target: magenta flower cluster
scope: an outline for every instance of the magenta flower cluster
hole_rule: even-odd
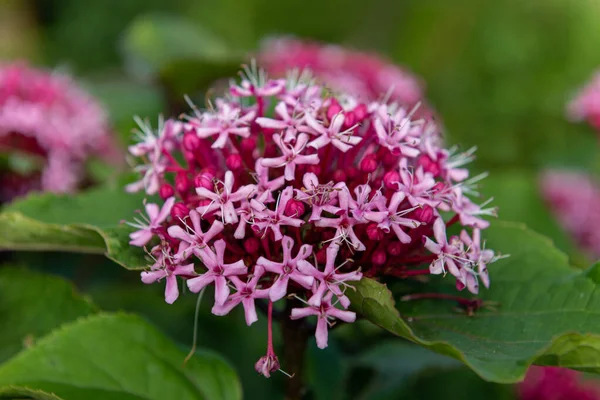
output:
[[[387,96],[390,100],[411,106],[423,100],[422,82],[413,74],[374,54],[364,52],[349,50],[337,45],[298,40],[291,37],[279,37],[265,41],[258,55],[259,61],[270,74],[277,75],[283,75],[289,70],[295,68],[310,69],[315,76],[323,83],[335,91],[342,91],[364,101],[371,101],[379,98],[383,95]]]
[[[75,190],[82,179],[83,161],[92,154],[103,156],[114,154],[107,117],[97,102],[65,76],[31,68],[23,64],[0,65],[0,151],[17,151],[32,155],[42,160],[43,166],[41,176],[35,177],[35,182],[25,185],[18,178],[13,184],[7,181],[3,182],[2,186],[28,186],[54,192],[69,192]],[[11,197],[4,193],[4,197]]]
[[[558,367],[539,367],[533,366],[528,371],[524,381],[518,387],[519,400],[568,400],[572,399],[585,400],[595,400],[600,399],[600,387],[595,381],[591,380],[586,381],[580,372]]]
[[[215,100],[206,111],[195,110],[183,120],[160,121],[157,131],[142,123],[138,143],[130,147],[130,153],[140,159],[141,180],[128,186],[129,191],[145,190],[148,195],[158,194],[164,201],[162,205],[147,203],[146,213],[131,223],[137,230],[131,234],[131,245],[147,246],[155,262],[141,275],[144,283],[166,280],[165,300],[172,304],[179,295],[177,276],[185,281],[190,291],[196,293],[208,286],[214,286],[213,314],[224,315],[241,304],[248,326],[257,320],[256,301],[266,302],[270,311],[273,303],[292,296],[303,307],[292,308],[289,318],[316,317],[316,340],[319,348],[327,347],[328,329],[335,321],[354,322],[347,291],[364,276],[453,275],[458,289],[477,293],[480,285],[489,286],[487,265],[495,259],[493,251],[486,249],[480,233],[490,224],[482,217],[495,214],[493,209],[470,200],[482,175],[470,178],[464,165],[473,159],[473,150],[461,153],[444,147],[434,123],[413,118],[413,111],[391,102],[361,102],[347,93],[332,94],[305,74],[290,74],[286,79],[268,79],[254,68],[247,68],[241,82],[232,82],[228,94]],[[257,370],[266,375],[280,365],[272,352],[257,363]],[[458,236],[447,236],[446,228],[456,223],[465,227]]]

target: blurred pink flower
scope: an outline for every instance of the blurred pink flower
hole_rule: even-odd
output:
[[[300,40],[286,37],[270,39],[265,42],[258,56],[259,63],[271,74],[278,75],[284,75],[286,71],[296,68],[301,69],[309,68],[314,76],[335,91],[344,92],[353,96],[364,102],[375,101],[388,93],[390,100],[409,106],[415,104],[423,98],[422,83],[411,73],[374,54],[344,49],[340,46]]]
[[[594,257],[600,257],[600,209],[600,186],[592,178],[581,172],[567,171],[555,171],[551,170],[543,173],[540,180],[542,195],[551,208],[561,225],[573,238],[579,246]]]
[[[595,400],[600,399],[600,386],[591,381],[587,382],[581,379],[581,374],[575,371],[563,368],[553,367],[531,367],[527,373],[525,380],[518,387],[518,392],[520,400],[569,400],[573,399],[582,400]]]
[[[78,87],[66,76],[32,68],[22,63],[0,65],[0,151],[17,151],[36,156],[43,160],[44,166],[39,177],[41,190],[57,192],[69,192],[75,190],[82,178],[82,163],[89,155],[96,154],[104,157],[114,155],[114,151],[109,134],[108,121],[104,111],[94,99]]]
[[[571,118],[577,121],[585,120],[596,129],[600,131],[600,71],[598,71],[589,83],[580,90],[568,106],[568,113]]]

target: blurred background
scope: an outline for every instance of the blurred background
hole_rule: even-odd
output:
[[[21,60],[70,73],[104,104],[123,146],[129,143],[134,115],[154,119],[160,112],[168,117],[186,111],[183,93],[200,100],[210,82],[233,75],[265,38],[288,35],[377,52],[423,79],[426,97],[438,114],[449,142],[465,147],[478,146],[474,170],[490,172],[481,191],[494,197],[501,219],[521,221],[552,238],[559,248],[567,252],[575,265],[586,266],[589,261],[560,227],[539,194],[539,172],[546,168],[565,168],[600,174],[598,139],[590,127],[566,120],[565,105],[600,65],[600,0],[488,0],[382,0],[280,1],[107,0],[89,3],[78,0],[1,0],[0,5],[0,60]],[[308,355],[310,391],[307,398],[324,399],[363,398],[402,399],[455,398],[514,398],[514,388],[486,383],[451,360],[394,340],[369,324],[360,324],[335,330],[335,341],[323,352],[313,347]],[[140,285],[137,274],[121,270],[100,257],[57,254],[43,255],[17,255],[18,261],[47,266],[72,278],[101,308],[140,311],[185,347],[191,343],[195,297],[186,296],[171,307],[162,301],[161,287]],[[247,330],[240,314],[221,319],[202,312],[199,344],[223,352],[241,376],[246,398],[280,398],[283,374],[266,383],[251,366],[264,353],[265,327],[258,324]],[[75,268],[83,262],[95,266],[84,271]]]

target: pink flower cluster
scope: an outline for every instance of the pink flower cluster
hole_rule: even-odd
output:
[[[177,277],[183,278],[192,293],[214,285],[214,315],[225,315],[241,303],[248,326],[257,320],[255,301],[271,303],[292,297],[303,307],[292,308],[290,318],[316,317],[316,340],[319,348],[327,347],[328,329],[336,319],[349,323],[355,320],[346,291],[365,275],[371,277],[452,274],[458,289],[478,293],[479,283],[489,287],[487,264],[495,260],[493,251],[486,249],[480,233],[490,224],[481,217],[494,214],[494,210],[469,200],[482,176],[471,178],[463,166],[473,158],[473,151],[461,153],[443,148],[439,132],[431,122],[413,119],[411,111],[393,103],[359,101],[351,95],[333,96],[305,75],[272,80],[251,67],[240,83],[232,82],[228,96],[217,98],[207,111],[196,110],[184,120],[161,121],[156,132],[144,123],[139,132],[140,142],[130,147],[130,153],[140,158],[141,180],[128,186],[129,191],[144,190],[150,195],[159,194],[164,204],[145,204],[146,214],[131,224],[138,230],[131,234],[131,245],[148,246],[155,263],[141,275],[144,283],[166,280],[165,300],[172,304],[179,296]],[[265,375],[279,364],[271,353],[256,366]],[[465,227],[458,236],[447,236],[446,228],[456,223]],[[423,263],[429,268],[414,269]]]
[[[600,258],[600,213],[600,185],[584,173],[569,171],[546,171],[541,177],[540,181],[541,191],[544,198],[565,230],[574,238],[575,242],[591,256],[595,258]]]
[[[578,121],[581,120],[585,120],[596,129],[600,131],[600,71],[595,74],[595,75],[591,81],[583,88],[579,92],[569,105],[568,108],[568,113],[571,118]]]
[[[386,94],[392,101],[412,106],[423,99],[422,83],[411,73],[373,54],[348,50],[336,45],[325,45],[315,42],[308,42],[286,37],[272,39],[265,42],[258,56],[259,61],[268,72],[275,75],[284,75],[287,71],[295,68],[310,69],[317,78],[333,90],[349,94],[363,101],[373,101]]]
[[[44,166],[38,182],[32,185],[48,191],[67,192],[74,190],[81,179],[82,163],[90,154],[99,154],[105,156],[107,152],[112,151],[107,118],[102,108],[87,94],[80,89],[67,77],[31,68],[23,64],[0,65],[0,151],[18,151],[38,157],[43,161]]]
[[[592,381],[586,382],[582,379],[581,374],[575,371],[564,368],[552,367],[532,367],[529,370],[523,383],[518,386],[519,399],[524,400],[568,400],[572,399],[585,400],[596,400],[600,399],[600,386]]]

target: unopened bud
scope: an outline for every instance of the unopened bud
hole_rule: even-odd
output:
[[[174,190],[172,186],[166,183],[162,185],[161,186],[159,190],[159,196],[164,200],[168,199],[174,195]]]
[[[194,182],[196,188],[204,188],[210,190],[214,189],[213,181],[214,175],[208,172],[203,172],[201,173],[195,177]]]
[[[292,200],[289,200],[286,206],[284,211],[284,215],[291,217],[295,217],[297,218],[303,215],[305,211],[305,208],[303,203],[302,202],[295,199],[290,199]]]
[[[400,174],[396,171],[391,170],[393,171],[389,171],[384,175],[383,180],[385,188],[391,190],[399,188],[397,184],[400,180]]]
[[[186,173],[178,173],[175,178],[175,189],[180,193],[187,193],[189,190],[191,186],[191,182],[188,178]]]
[[[416,209],[413,214],[415,219],[426,224],[428,224],[432,222],[434,218],[434,215],[433,208],[427,205],[425,205],[420,208]]]
[[[195,151],[199,148],[201,144],[201,140],[200,139],[196,134],[196,133],[192,131],[189,131],[184,134],[183,139],[183,147],[187,150],[191,152]]]
[[[180,219],[184,219],[188,214],[189,213],[189,209],[187,207],[184,203],[179,202],[174,204],[172,209],[171,210],[171,215],[174,220],[179,221]]]
[[[226,164],[229,169],[233,171],[235,171],[242,167],[243,162],[241,156],[238,154],[232,154],[228,156],[226,160]]]
[[[343,110],[337,99],[333,98],[331,98],[331,103],[327,110],[327,118],[331,121],[335,115],[339,113]]]
[[[375,241],[379,241],[383,239],[384,237],[384,232],[383,232],[378,228],[377,223],[371,223],[367,226],[366,231],[367,235],[369,239]]]
[[[360,163],[360,169],[361,171],[366,173],[370,173],[376,170],[378,166],[379,163],[376,158],[375,155],[371,154],[363,158],[363,159]]]
[[[256,147],[256,139],[253,137],[249,137],[241,140],[240,145],[241,150],[246,152],[250,152],[254,150]]]

